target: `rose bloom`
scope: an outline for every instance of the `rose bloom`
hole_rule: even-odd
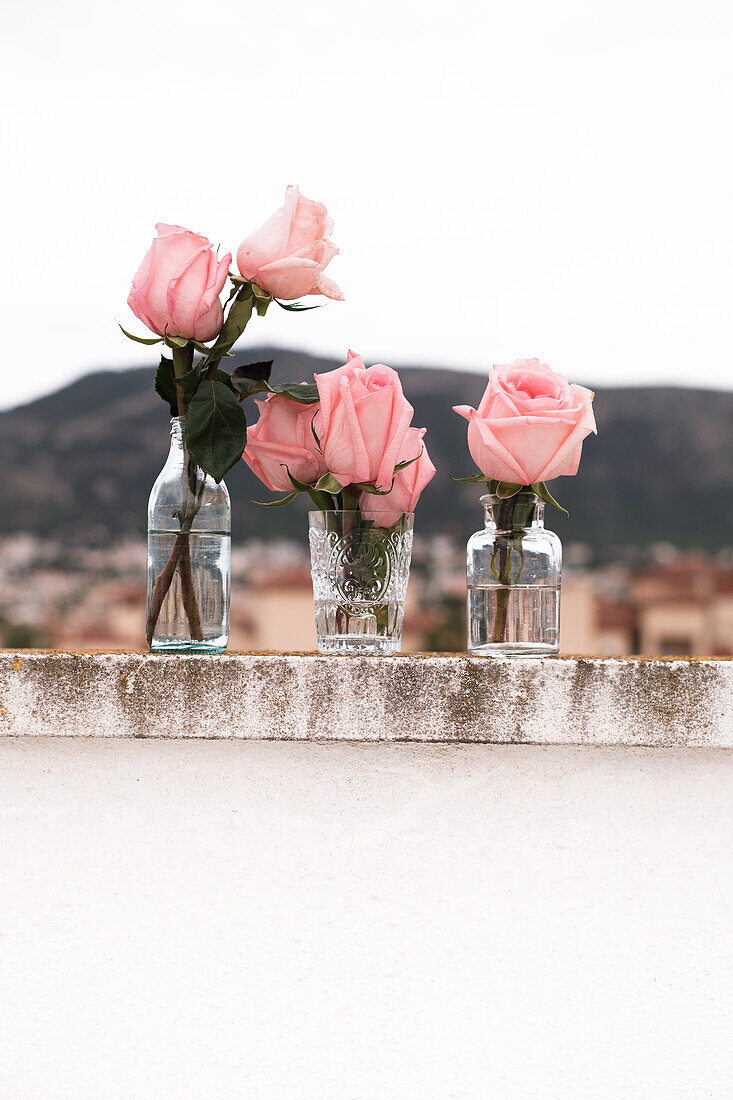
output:
[[[219,296],[226,280],[232,256],[228,253],[219,261],[209,239],[181,227],[159,223],[155,226],[159,235],[154,240],[134,278],[128,300],[131,310],[149,329],[161,336],[167,335],[207,341],[218,335],[223,323],[223,311]]]
[[[338,253],[338,248],[327,238],[333,228],[333,219],[329,217],[325,206],[301,195],[297,187],[287,187],[285,203],[257,230],[242,242],[237,253],[237,265],[242,276],[258,285],[276,298],[287,301],[313,294],[320,294],[332,299],[343,300],[343,295],[339,287],[324,274],[324,269]]]
[[[345,365],[331,372],[314,376],[320,397],[320,409],[315,426],[318,433],[327,469],[343,487],[353,483],[372,484],[379,488],[388,488],[392,482],[395,467],[400,460],[414,410],[404,396],[399,376],[395,370],[381,364],[366,368],[361,357],[350,351]]]
[[[489,374],[489,382],[478,409],[467,406],[456,406],[453,410],[468,420],[468,443],[470,452],[479,469],[489,479],[525,485],[547,481],[559,476],[576,474],[580,462],[582,442],[589,433],[597,431],[591,403],[594,395],[589,389],[571,383],[535,358],[491,367]]]
[[[408,431],[400,462],[415,459],[410,465],[394,474],[394,486],[391,492],[383,496],[365,493],[360,497],[359,508],[365,517],[373,520],[376,525],[384,527],[391,526],[398,521],[403,514],[413,512],[423,490],[435,475],[436,471],[422,440],[427,429],[410,427]]]
[[[305,405],[278,394],[268,396],[264,401],[258,402],[260,415],[257,423],[248,429],[246,446],[243,457],[248,466],[270,490],[292,492],[294,487],[288,475],[288,470],[297,480],[310,485],[319,479],[326,471],[326,465],[316,443],[311,425],[318,408],[317,404]]]

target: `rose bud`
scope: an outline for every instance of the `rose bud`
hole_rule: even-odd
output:
[[[318,404],[304,405],[281,395],[271,395],[259,403],[259,420],[248,429],[247,442],[243,457],[248,466],[270,490],[290,492],[294,489],[288,473],[304,484],[312,484],[326,472],[326,465],[316,443],[311,425],[318,408]]]
[[[232,256],[228,253],[219,261],[209,240],[182,227],[158,223],[156,227],[159,236],[154,240],[134,278],[128,301],[131,310],[147,327],[160,336],[176,336],[203,341],[211,340],[220,332],[223,321],[223,311],[219,296],[226,280]]]
[[[395,370],[381,364],[366,368],[360,356],[349,351],[347,364],[333,371],[314,375],[320,398],[320,410],[315,426],[318,433],[327,469],[342,486],[354,483],[367,483],[383,489],[391,486],[395,467],[399,463],[414,410],[404,396],[399,376]]]
[[[468,406],[456,406],[453,410],[469,421],[468,442],[470,452],[479,469],[487,478],[509,483],[527,485],[547,481],[559,476],[576,474],[580,462],[582,442],[589,433],[597,431],[591,403],[594,395],[589,389],[572,384],[535,358],[491,367],[489,381],[478,410]]]
[[[301,195],[297,187],[287,187],[285,203],[257,230],[242,242],[237,253],[237,264],[241,275],[275,297],[287,301],[309,295],[320,294],[332,299],[343,300],[343,295],[339,287],[324,274],[324,269],[338,253],[338,248],[327,238],[333,228],[333,219],[329,217],[325,206]]]

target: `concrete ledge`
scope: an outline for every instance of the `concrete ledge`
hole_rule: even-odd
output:
[[[733,747],[733,662],[728,660],[586,659],[521,660],[502,662],[459,655],[402,656],[391,658],[338,658],[291,654],[235,654],[219,656],[159,657],[135,653],[72,653],[0,652],[0,737],[48,736],[118,738],[189,738],[263,740],[509,743],[574,745],[682,746]]]

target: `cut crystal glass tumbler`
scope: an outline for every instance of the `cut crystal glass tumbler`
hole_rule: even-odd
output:
[[[413,537],[413,513],[404,514],[395,521],[393,513],[370,513],[368,518],[359,511],[311,511],[309,515],[309,535],[318,651],[327,654],[391,655],[400,652],[405,598],[408,583]]]

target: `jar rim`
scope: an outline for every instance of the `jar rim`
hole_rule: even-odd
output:
[[[486,505],[491,502],[496,501],[503,502],[524,496],[532,496],[538,504],[544,504],[545,502],[535,491],[528,487],[522,489],[512,497],[501,497],[496,494],[485,493],[479,499],[481,504]]]

